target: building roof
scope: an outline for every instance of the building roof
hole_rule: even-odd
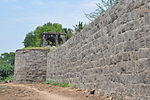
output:
[[[43,32],[43,34],[55,34],[66,35],[66,33],[60,32]]]

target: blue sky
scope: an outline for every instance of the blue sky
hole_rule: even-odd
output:
[[[72,25],[74,25],[81,21],[88,23],[88,21],[85,17],[83,11],[88,13],[94,11],[95,8],[96,10],[96,3],[100,2],[98,1],[100,0],[0,0],[0,47],[0,53],[9,52],[13,51],[13,52],[17,49],[19,49],[24,47],[22,41],[23,41],[25,36],[28,32],[33,31],[36,27],[44,24],[48,22],[57,23],[59,23],[63,25],[63,27],[72,28]]]

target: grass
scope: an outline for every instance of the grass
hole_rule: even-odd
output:
[[[50,84],[54,86],[67,87],[69,87],[73,89],[77,89],[79,88],[75,85],[72,85],[68,83],[64,82],[59,82],[52,80],[48,81],[43,82],[43,84]]]
[[[37,49],[42,50],[47,50],[52,51],[56,49],[58,47],[53,46],[53,47],[46,46],[48,47],[29,47],[21,49],[23,50],[39,50]]]
[[[0,82],[5,82],[13,79],[13,75],[11,75],[9,76],[4,78],[0,78]]]
[[[62,83],[55,81],[51,81],[53,80],[49,81],[46,81],[42,83],[45,84],[50,84],[55,86],[66,87],[70,87],[69,83],[61,82]]]

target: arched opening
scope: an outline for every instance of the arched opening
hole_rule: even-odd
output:
[[[50,37],[46,39],[47,43],[47,45],[53,46],[57,45],[55,43],[55,38],[54,37]]]
[[[59,38],[59,43],[60,45],[63,44],[63,39]]]
[[[43,41],[42,46],[55,46],[62,45],[66,40],[66,35],[62,33],[52,32],[44,32],[43,35],[43,39],[42,43]]]

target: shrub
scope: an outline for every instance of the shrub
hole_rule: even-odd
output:
[[[7,77],[2,77],[0,78],[0,82],[4,82],[9,81],[13,79],[13,75],[11,75]]]

